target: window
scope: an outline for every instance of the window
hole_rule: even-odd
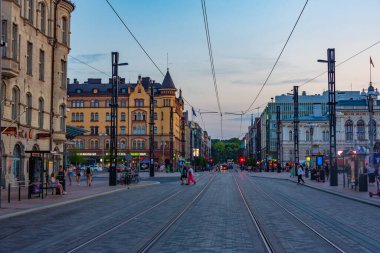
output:
[[[134,140],[133,143],[133,149],[145,149],[145,140]]]
[[[137,120],[141,120],[141,112],[138,112],[137,115]]]
[[[310,141],[310,134],[309,130],[306,130],[306,141]]]
[[[12,90],[12,120],[16,121],[14,122],[19,122],[20,103],[20,92],[18,88],[16,87],[15,86]]]
[[[110,118],[110,114],[108,111],[106,114],[106,121],[110,121],[112,119]]]
[[[27,42],[27,57],[26,55],[27,59],[27,73],[28,75],[32,75],[32,69],[33,61],[32,63],[33,53],[33,44],[31,42]]]
[[[95,121],[95,113],[92,112],[91,115],[90,119],[91,121]]]
[[[42,50],[40,50],[39,61],[39,80],[44,81],[45,64],[45,52]]]
[[[154,127],[154,134],[158,134],[158,130],[157,127]]]
[[[154,120],[157,120],[158,118],[156,111],[154,114]]]
[[[80,116],[79,121],[83,122],[84,120],[84,113],[80,113]]]
[[[365,140],[365,124],[363,120],[359,120],[357,123],[357,139],[360,140]]]
[[[291,129],[289,132],[289,141],[293,141],[293,133]]]
[[[135,126],[133,126],[133,132],[132,130],[133,135],[137,135],[137,127]]]
[[[26,96],[26,123],[29,127],[31,125],[32,119],[32,95],[29,93],[27,93]]]
[[[65,131],[66,122],[65,115],[66,117],[65,112],[66,108],[64,104],[62,105],[61,105],[59,109],[60,115],[60,129],[61,131]]]
[[[156,107],[157,107],[157,100],[154,100],[153,102],[153,106]]]
[[[107,108],[110,107],[110,100],[106,100],[106,106]]]
[[[107,140],[105,142],[105,149],[109,149],[110,147],[110,142],[111,141]]]
[[[76,120],[76,114],[74,113],[72,113],[72,122],[75,122]]]
[[[45,4],[41,2],[40,5],[40,29],[42,33],[46,33],[46,8]]]
[[[90,143],[90,149],[98,149],[99,147],[99,141],[97,140],[91,140]]]
[[[27,5],[28,11],[28,21],[32,24],[33,24],[34,16],[34,0],[29,0],[28,3],[28,7]]]
[[[126,141],[125,140],[121,140],[120,143],[120,147],[121,149],[125,149],[126,147]]]
[[[143,126],[141,128],[141,134],[144,135],[146,134],[146,128],[147,127]]]
[[[94,120],[97,121],[99,120],[98,114],[99,115],[96,111]]]
[[[376,121],[372,119],[372,124],[369,124],[369,128],[368,130],[369,132],[369,136],[371,136],[371,132],[373,131],[373,140],[376,140],[376,134],[377,136],[376,129]]]
[[[12,58],[15,62],[16,61],[18,60],[19,44],[18,30],[18,26],[15,24],[13,24],[12,29]]]
[[[120,133],[121,135],[125,135],[126,134],[126,130],[125,126],[121,126],[120,129],[121,132]]]
[[[121,106],[119,107],[125,108],[126,106],[126,101],[125,100],[121,100]]]
[[[110,135],[110,127],[108,126],[104,127],[106,128],[106,135]]]
[[[3,42],[7,42],[8,37],[7,34],[8,34],[7,27],[7,20],[2,20],[2,24],[1,39]],[[7,55],[7,50],[6,43],[2,51],[2,56],[6,57]]]
[[[162,110],[161,115],[161,119],[163,122],[164,118],[164,112]]]
[[[61,88],[62,88],[66,89],[67,85],[67,62],[63,60],[61,60]]]
[[[353,122],[351,120],[347,120],[345,124],[345,137],[346,141],[353,141]]]
[[[170,99],[164,99],[164,106],[166,107],[170,107]]]
[[[121,114],[121,121],[126,121],[126,115],[123,111]]]
[[[68,24],[67,19],[68,18],[64,17],[62,19],[62,43],[65,45],[69,44],[68,43]]]
[[[1,101],[0,101],[1,103],[5,103],[6,97],[6,85],[3,83],[1,86]],[[1,114],[2,116],[4,113],[4,106],[1,106],[1,112],[0,116]],[[0,121],[1,120],[1,116],[0,117]]]
[[[39,100],[39,109],[38,122],[39,128],[43,128],[44,120],[44,101],[42,97],[40,97]]]
[[[324,137],[324,141],[329,141],[329,131],[326,131]]]
[[[142,99],[136,99],[135,102],[135,107],[143,107],[144,105],[144,100]]]
[[[90,107],[94,108],[98,108],[99,106],[99,101],[97,100],[91,100],[90,105]]]

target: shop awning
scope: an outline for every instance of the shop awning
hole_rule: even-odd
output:
[[[89,131],[82,128],[71,126],[66,126],[66,135],[67,139],[69,139],[71,140],[78,136],[83,135],[85,133]]]

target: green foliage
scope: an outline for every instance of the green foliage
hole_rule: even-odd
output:
[[[226,162],[227,159],[232,159],[236,160],[240,153],[241,155],[241,150],[242,141],[237,138],[232,138],[228,140],[212,140],[212,156],[215,162]]]
[[[245,164],[248,166],[255,166],[256,164],[256,159],[254,158],[249,158],[247,159]]]

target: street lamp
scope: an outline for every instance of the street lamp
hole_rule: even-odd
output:
[[[106,142],[105,138],[103,138],[102,143],[102,158],[100,160],[102,164],[102,169],[104,169],[105,155],[105,140]],[[102,137],[106,137],[107,135],[108,134],[100,133],[99,136]]]

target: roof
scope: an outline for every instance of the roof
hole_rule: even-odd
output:
[[[66,137],[69,139],[73,139],[78,136],[82,135],[86,132],[88,132],[89,131],[82,128],[71,126],[66,126]]]
[[[168,69],[166,74],[162,83],[162,87],[160,88],[165,89],[176,89],[176,88],[169,72],[169,69]]]

